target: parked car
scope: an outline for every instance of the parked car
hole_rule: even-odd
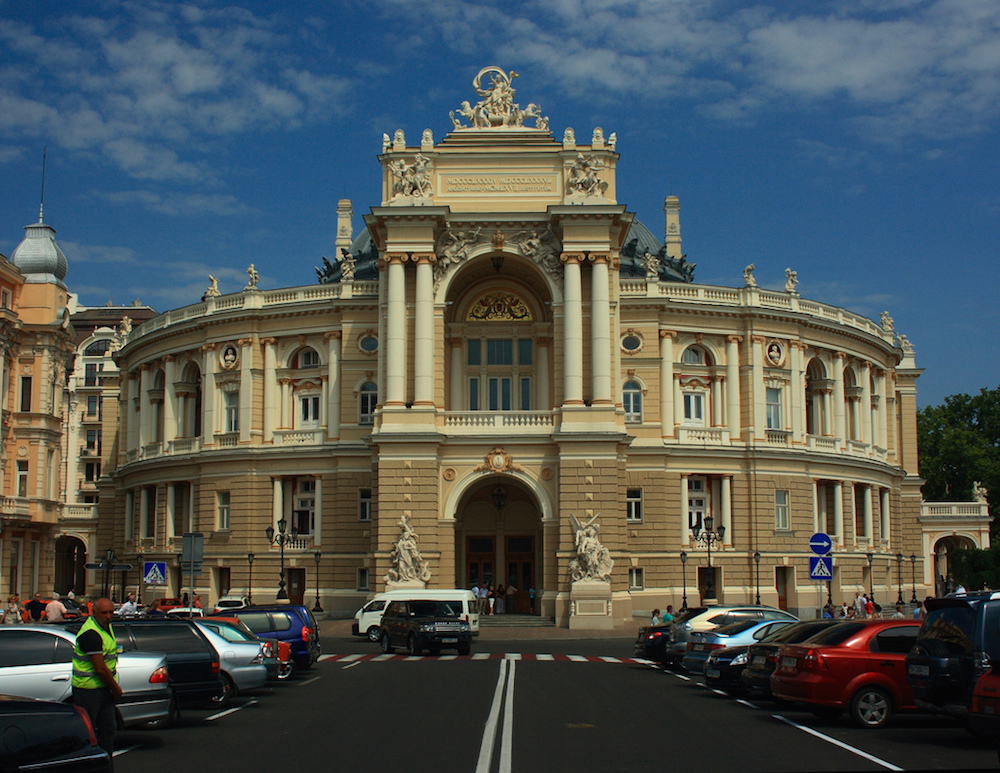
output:
[[[213,614],[222,613],[229,609],[242,608],[250,605],[250,601],[247,597],[238,595],[223,595],[218,601],[212,610]]]
[[[267,680],[284,680],[294,673],[294,663],[292,659],[290,645],[286,642],[270,639],[262,639],[250,630],[239,618],[231,617],[210,616],[198,619],[198,624],[203,627],[210,626],[220,635],[230,641],[256,641],[262,644],[263,660],[267,673]]]
[[[669,665],[673,664],[668,653],[670,638],[670,624],[640,627],[634,644],[633,655],[637,658],[641,658]]]
[[[435,655],[445,648],[455,648],[459,655],[468,655],[471,649],[472,637],[471,625],[460,616],[452,605],[443,600],[395,600],[389,602],[382,615],[380,642],[383,653],[391,653],[396,646],[405,646],[409,655],[418,655],[425,649]]]
[[[846,709],[855,725],[865,728],[882,727],[890,721],[895,711],[917,710],[911,689],[905,678],[906,655],[916,640],[921,621],[902,619],[876,619],[838,622],[800,644],[781,645],[777,667],[771,678],[771,693],[777,698],[806,704],[816,715],[825,718],[836,718]]]
[[[968,714],[969,728],[975,734],[1000,745],[1000,668],[992,667],[989,671],[977,680],[974,690],[972,703]]]
[[[318,659],[322,652],[318,624],[310,609],[304,605],[253,606],[227,610],[224,615],[230,617],[236,617],[242,621],[258,636],[289,643],[296,670],[306,670]]]
[[[161,612],[165,613],[174,608],[185,606],[182,600],[178,598],[164,598],[159,600],[158,608]],[[151,600],[151,604],[156,601],[155,599]]]
[[[173,607],[165,612],[168,618],[174,618],[178,617],[183,618],[201,618],[206,614],[201,607],[187,607],[181,606],[179,607]]]
[[[778,653],[782,644],[794,644],[806,641],[823,630],[843,620],[831,619],[815,619],[791,624],[763,640],[750,645],[747,650],[747,661],[741,675],[741,681],[746,688],[759,694],[763,697],[771,697],[770,678],[776,667]]]
[[[707,684],[717,687],[742,690],[743,686],[740,677],[746,662],[746,652],[750,643],[758,641],[794,623],[786,620],[746,621],[725,626],[711,631],[693,633],[682,663],[688,672],[704,675]]]
[[[104,773],[112,769],[109,755],[97,745],[94,729],[87,714],[82,708],[68,704],[16,696],[0,695],[0,764],[0,770],[7,771],[77,771],[81,773]]]
[[[461,618],[469,622],[474,636],[479,634],[479,615],[475,593],[467,589],[428,589],[410,588],[386,591],[377,595],[356,612],[352,626],[352,635],[357,636],[366,636],[369,641],[378,643],[381,631],[381,617],[386,604],[393,600],[412,600],[416,599],[448,601]]]
[[[967,716],[977,681],[990,669],[990,659],[1000,660],[1000,593],[982,593],[931,599],[925,602],[926,612],[916,643],[906,660],[907,680],[912,688],[917,705],[927,711],[963,718]]]
[[[264,663],[264,645],[260,639],[250,640],[223,636],[215,625],[203,624],[200,619],[194,623],[210,641],[220,659],[220,668],[225,691],[215,702],[221,707],[228,705],[233,698],[240,693],[255,690],[264,686],[267,680],[267,669]]]
[[[76,636],[61,625],[0,626],[0,693],[54,701],[68,701],[72,696],[72,661]],[[120,726],[132,726],[169,721],[173,710],[173,698],[165,655],[161,652],[134,652],[120,653],[117,666],[118,678],[124,695],[116,704]]]
[[[717,606],[690,608],[687,613],[677,618],[671,623],[670,639],[665,652],[667,662],[681,663],[692,633],[707,631],[731,624],[744,621],[781,620],[796,622],[798,618],[783,610],[771,607],[750,605],[715,605]]]
[[[193,621],[182,619],[131,618],[114,621],[113,626],[117,642],[123,652],[142,651],[156,651],[165,653],[168,667],[169,682],[173,690],[177,708],[200,707],[217,702],[224,693],[225,687],[221,678],[219,657],[205,635],[195,625]],[[75,634],[80,624],[73,623],[66,627]]]

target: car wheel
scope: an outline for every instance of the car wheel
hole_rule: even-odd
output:
[[[391,643],[387,632],[382,632],[380,639],[380,644],[382,652],[386,654],[392,653],[395,650]]]
[[[410,632],[407,642],[407,651],[409,655],[414,656],[420,655],[422,650],[418,645],[416,635]]]
[[[867,686],[855,693],[850,704],[850,715],[853,722],[858,726],[864,728],[880,728],[889,722],[893,714],[892,699],[888,692],[881,687]]]
[[[223,684],[223,692],[219,695],[212,699],[212,703],[215,707],[222,708],[228,706],[237,692],[237,688],[228,674],[223,673],[221,677]]]
[[[367,632],[367,639],[371,642],[376,643],[380,641],[380,630],[378,626],[371,626]]]
[[[287,680],[295,676],[296,668],[294,661],[290,659],[287,662],[279,664],[278,679],[281,680]]]
[[[827,706],[814,706],[810,708],[811,713],[818,718],[825,720],[833,720],[839,717],[842,711],[839,707]]]

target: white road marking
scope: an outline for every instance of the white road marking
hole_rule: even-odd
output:
[[[512,755],[513,709],[513,697],[516,660],[511,659],[504,705],[504,720],[501,732],[501,750],[499,762],[499,773],[511,773]]]
[[[747,707],[755,709],[759,709],[760,707],[753,703],[744,699],[736,699],[736,702]]]
[[[599,659],[607,663],[620,663],[622,662],[619,658],[607,656],[603,656]]]
[[[773,714],[772,716],[777,719],[818,738],[884,767],[889,770],[896,771],[903,771],[904,769],[874,756],[813,729],[795,722],[781,715]]]
[[[471,658],[473,660],[486,660],[490,658],[490,653],[474,653]]]
[[[551,654],[536,654],[536,660],[541,661],[554,661],[554,656]]]
[[[384,653],[372,658],[372,662],[384,661],[391,659],[395,657],[395,655],[390,653]]]
[[[231,708],[205,718],[206,721],[212,721],[221,718],[239,711],[249,706],[255,705],[259,702],[255,699],[252,699],[243,705]]]
[[[322,677],[316,676],[304,681],[298,682],[295,684],[299,687],[301,687],[312,683],[320,679]]]
[[[136,749],[141,748],[141,744],[136,744],[120,749],[113,751],[113,757],[118,757],[116,756],[122,755]]]
[[[504,683],[510,661],[503,659],[500,663],[499,675],[489,715],[484,730],[477,766],[476,773],[489,773],[491,765],[501,701],[503,694]]]
[[[505,653],[505,658],[509,660],[521,660],[523,656],[519,653]]]
[[[588,660],[586,657],[578,655],[567,655],[569,661],[576,662],[587,662]]]
[[[361,661],[353,661],[347,665],[342,668],[342,670],[346,670],[353,667],[357,666],[361,664]]]

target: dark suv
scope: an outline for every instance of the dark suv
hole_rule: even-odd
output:
[[[218,615],[238,618],[252,631],[262,639],[273,639],[289,643],[296,670],[306,670],[321,656],[320,633],[318,623],[309,608],[303,605],[284,604],[271,606],[251,606],[224,610]]]
[[[925,604],[927,611],[916,642],[906,658],[907,680],[913,689],[916,705],[927,711],[965,718],[971,705],[974,687],[979,678],[990,669],[990,658],[1000,658],[1000,593],[979,593],[928,600]]]
[[[381,620],[380,645],[383,653],[391,653],[395,646],[406,646],[409,655],[418,655],[425,649],[436,655],[444,648],[455,648],[459,655],[468,655],[471,649],[472,635],[470,623],[462,619],[449,602],[437,600],[423,600],[391,601],[386,607]]]

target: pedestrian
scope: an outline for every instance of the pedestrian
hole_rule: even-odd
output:
[[[58,593],[53,593],[53,599],[45,606],[44,620],[50,622],[64,622],[67,610],[65,606],[61,601]]]
[[[874,602],[870,599],[866,599],[864,603],[864,616],[867,618],[874,618],[875,607]]]
[[[673,622],[674,618],[672,605],[668,605],[665,612],[661,615],[661,624],[665,625]]]
[[[23,624],[24,622],[22,610],[18,602],[18,594],[11,594],[8,598],[8,602],[1,615],[2,619],[2,624],[9,625]]]
[[[202,604],[200,599],[200,595],[195,595],[193,599],[193,607],[197,609],[202,609]]]
[[[496,596],[496,610],[497,614],[504,614],[505,610],[506,590],[505,586],[502,584],[497,587]]]
[[[862,619],[865,617],[866,605],[867,600],[862,592],[857,592],[854,602],[855,618]]]
[[[112,623],[114,604],[109,598],[99,598],[93,608],[93,614],[85,621],[76,638],[73,661],[72,691],[74,703],[86,712],[94,729],[98,745],[112,758],[114,751],[114,736],[116,728],[116,715],[115,702],[123,694],[117,680],[117,664],[118,650]]]
[[[849,608],[846,600],[842,602],[842,604],[838,617],[840,618],[844,618],[848,617],[848,610]]]
[[[514,612],[513,595],[519,590],[510,583],[506,588],[506,595],[505,608],[508,615]]]
[[[189,606],[189,596],[187,592],[185,592],[182,598],[182,602],[181,606],[185,607],[185,608]]]
[[[892,616],[892,618],[903,618],[905,617],[903,604],[895,604],[895,611]]]
[[[146,612],[146,615],[151,617],[162,616],[165,614],[160,608],[161,604],[161,599],[154,599],[150,606]]]
[[[492,616],[494,614],[496,598],[495,593],[494,587],[491,583],[488,587],[488,594],[487,598],[488,604],[488,614]]]
[[[71,600],[75,600],[75,595],[74,588],[75,587],[71,586],[67,594],[67,598]]]
[[[660,608],[654,608],[652,612],[650,626],[657,626],[661,625],[660,614]]]
[[[529,614],[534,614],[535,610],[535,604],[536,592],[534,587],[529,587]]]
[[[138,612],[138,608],[135,602],[133,594],[128,594],[126,602],[122,604],[119,610],[119,615],[123,618],[127,618],[136,616]]]
[[[41,594],[36,592],[31,600],[26,603],[25,607],[29,613],[31,620],[35,622],[41,621],[47,605],[41,600]]]

